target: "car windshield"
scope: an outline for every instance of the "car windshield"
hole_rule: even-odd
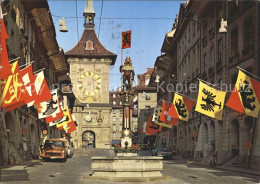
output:
[[[62,141],[47,141],[49,140],[45,141],[45,143],[44,147],[64,147],[64,142]]]

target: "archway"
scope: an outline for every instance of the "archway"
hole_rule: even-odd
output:
[[[231,121],[231,148],[232,152],[234,155],[238,155],[239,153],[239,120],[237,119],[235,119]]]
[[[95,133],[92,131],[86,130],[88,131],[83,132],[82,137],[82,146],[84,147],[95,148]]]
[[[8,111],[5,115],[6,133],[7,131],[8,137],[8,142],[12,144],[14,144],[16,139],[16,135],[17,136],[15,132],[15,128],[14,123],[12,116]]]

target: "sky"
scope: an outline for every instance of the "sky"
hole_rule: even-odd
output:
[[[114,86],[120,86],[120,75],[119,68],[121,64],[121,32],[124,31],[132,30],[132,47],[129,49],[124,49],[123,56],[124,59],[130,55],[136,75],[141,74],[146,72],[147,68],[153,68],[156,58],[161,55],[161,47],[166,33],[171,31],[174,20],[179,10],[180,3],[184,1],[142,1],[122,1],[104,0],[103,2],[102,17],[101,14],[102,0],[94,0],[94,9],[96,14],[95,19],[95,30],[102,44],[110,51],[117,54],[116,64],[110,71],[110,83],[113,82]],[[81,37],[84,29],[84,20],[83,13],[86,1],[84,0],[76,0],[72,1],[68,0],[49,0],[49,5],[56,31],[56,36],[59,46],[64,49],[65,52],[73,48]],[[63,33],[59,31],[59,18],[65,18],[68,29],[68,33]],[[134,85],[137,84],[136,76]]]

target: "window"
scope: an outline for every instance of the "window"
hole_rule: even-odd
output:
[[[151,96],[150,98],[150,94],[146,94],[146,100],[150,100]]]
[[[113,132],[113,138],[116,138],[116,132]]]
[[[222,63],[223,57],[223,44],[222,39],[219,39],[218,42],[218,52],[217,50],[218,56],[218,63]]]
[[[116,98],[116,94],[113,94],[113,98]]]
[[[252,45],[253,47],[253,19],[250,15],[250,17],[246,18],[244,24],[244,49],[247,49],[251,47]]]
[[[231,31],[231,56],[236,56],[234,55],[238,54],[238,29],[237,27],[235,28]]]
[[[116,105],[116,101],[113,101],[113,105]]]
[[[150,105],[146,105],[145,108],[150,109],[151,108]]]
[[[150,78],[146,78],[145,81],[145,85],[147,86],[149,84]],[[149,77],[149,76],[148,75],[148,77]]]

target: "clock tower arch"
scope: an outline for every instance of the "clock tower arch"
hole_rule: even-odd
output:
[[[80,40],[73,48],[65,53],[65,56],[70,66],[70,78],[73,86],[72,90],[76,98],[73,110],[73,114],[75,115],[78,125],[77,130],[71,134],[75,147],[79,147],[83,146],[82,134],[87,131],[91,132],[95,132],[95,148],[110,148],[111,140],[110,134],[111,130],[110,114],[111,108],[109,104],[109,72],[110,66],[115,64],[117,55],[107,50],[101,43],[96,35],[94,22],[95,16],[95,12],[93,6],[93,0],[86,0],[86,6],[83,13],[84,19],[84,30]]]

